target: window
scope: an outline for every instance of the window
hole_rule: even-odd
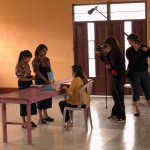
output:
[[[131,32],[132,34],[132,28],[131,30],[132,22],[130,21],[125,21],[124,24],[124,30],[126,34],[127,32],[128,36]],[[125,44],[125,48],[126,50],[129,46],[130,48],[130,46],[127,40],[126,35],[124,35],[125,37],[124,36],[125,41],[124,42]],[[125,58],[126,70],[127,68],[128,61],[126,57]]]
[[[95,53],[94,49],[95,45],[95,38],[94,29],[95,31],[94,27],[94,23],[89,23],[87,24],[88,32],[88,50],[89,64],[89,76],[92,77],[96,77],[95,64]]]
[[[133,19],[131,20],[138,19],[145,19],[145,3],[129,3],[125,4],[111,4],[110,7],[110,13],[111,19],[109,20],[129,20]]]
[[[108,20],[105,18],[96,11],[94,11],[92,15],[89,15],[88,12],[89,10],[97,6],[98,6],[97,9],[97,10],[102,12],[106,17],[107,15],[107,6],[106,4],[103,4],[99,5],[88,5],[74,6],[74,21],[76,22],[83,21],[81,22],[86,21],[97,21]]]

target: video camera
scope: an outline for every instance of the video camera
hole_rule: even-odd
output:
[[[101,45],[99,44],[97,45],[95,50],[99,52],[101,52],[108,46],[106,45]]]

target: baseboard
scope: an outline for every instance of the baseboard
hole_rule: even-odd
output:
[[[18,90],[18,88],[5,88],[1,87],[0,90],[0,94],[4,94],[12,92]]]

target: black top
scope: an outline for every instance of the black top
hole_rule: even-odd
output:
[[[128,68],[128,70],[135,72],[140,72],[147,71],[148,69],[148,64],[147,57],[150,57],[150,50],[149,48],[146,52],[142,50],[142,46],[143,47],[142,45],[138,50],[139,51],[135,51],[133,47],[132,46],[128,48],[126,52],[126,56],[129,61]]]
[[[111,66],[111,69],[109,70],[111,73],[112,70],[116,70],[117,74],[118,75],[125,74],[125,58],[122,52],[120,51],[115,52],[117,53],[112,54],[112,52],[111,52],[106,56],[101,55],[100,58],[100,59],[106,63],[107,64],[108,62]],[[112,62],[113,59],[113,64]]]

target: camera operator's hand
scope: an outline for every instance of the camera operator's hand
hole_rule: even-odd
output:
[[[95,49],[95,53],[99,56],[101,56],[102,52],[100,51],[96,51]]]
[[[106,64],[105,67],[107,70],[110,69],[111,69],[111,65],[110,64]]]
[[[148,47],[144,46],[142,48],[143,51],[147,51],[148,49]]]

